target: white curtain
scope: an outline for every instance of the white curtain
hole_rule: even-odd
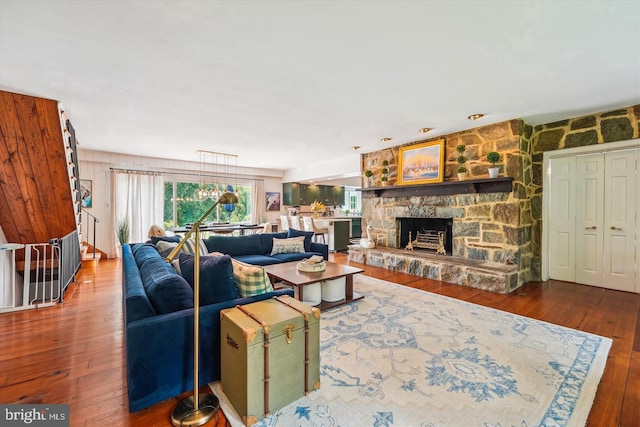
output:
[[[150,227],[155,224],[162,226],[164,217],[164,177],[156,173],[114,170],[112,176],[114,193],[113,198],[112,222],[114,231],[114,249],[117,242],[117,224],[123,221],[128,221],[130,233],[129,242],[144,242],[148,240],[148,232]]]
[[[251,211],[251,223],[256,224],[262,223],[264,215],[263,213],[266,209],[266,198],[264,190],[264,184],[262,180],[255,180],[252,186],[252,193],[251,198],[253,205]]]

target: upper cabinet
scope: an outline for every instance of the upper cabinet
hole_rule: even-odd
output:
[[[317,200],[321,202],[326,206],[340,206],[344,205],[345,187],[294,183],[283,183],[283,205],[288,206],[293,206],[308,205]]]

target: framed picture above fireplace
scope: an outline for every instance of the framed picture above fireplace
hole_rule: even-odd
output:
[[[444,170],[444,139],[417,144],[399,148],[398,165],[398,177],[397,181],[398,185],[411,185],[443,182]]]

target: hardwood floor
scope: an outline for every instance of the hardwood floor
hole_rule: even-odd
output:
[[[121,278],[120,260],[102,260],[97,267],[88,266],[82,268],[72,289],[67,293],[65,303],[55,307],[0,315],[0,326],[2,333],[2,349],[0,355],[0,403],[69,403],[71,426],[170,426],[170,415],[180,398],[171,399],[139,412],[130,414],[127,407],[123,341]],[[511,295],[501,295],[416,277],[379,268],[351,263],[364,269],[366,275],[569,327],[612,338],[613,343],[606,366],[588,421],[588,426],[640,426],[640,295],[556,281],[528,284]],[[221,415],[207,426],[226,426],[225,416]],[[346,254],[332,254],[331,259],[347,264]]]

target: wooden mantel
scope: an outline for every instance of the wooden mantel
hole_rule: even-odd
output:
[[[408,197],[417,196],[440,195],[468,194],[483,193],[511,192],[513,178],[509,177],[500,177],[496,178],[477,179],[460,181],[456,180],[446,181],[438,183],[419,185],[393,186],[366,188],[361,189],[363,198],[386,197]]]

